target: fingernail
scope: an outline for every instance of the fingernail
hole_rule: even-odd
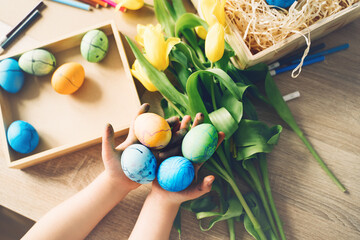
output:
[[[148,112],[147,111],[149,110],[150,106],[148,103],[144,103],[143,105],[144,111]]]
[[[215,177],[214,176],[210,176],[208,177],[207,178],[207,185],[210,186],[211,186],[213,182],[215,179]]]
[[[109,122],[107,125],[107,130],[110,135],[112,135],[114,132],[114,130],[111,124]]]

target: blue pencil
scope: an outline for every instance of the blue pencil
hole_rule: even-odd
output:
[[[273,76],[277,75],[281,73],[293,70],[298,66],[298,64],[294,64],[285,67],[272,70],[270,70],[270,75]],[[324,61],[325,57],[323,56],[321,56],[319,57],[305,61],[303,62],[303,66],[304,66],[319,62]]]
[[[0,54],[14,41],[16,37],[30,25],[36,18],[40,16],[40,14],[39,10],[36,10],[14,31],[12,35],[3,42],[0,46]]]
[[[304,60],[310,60],[316,58],[320,56],[323,56],[331,54],[345,49],[349,48],[349,44],[347,42],[346,44],[340,45],[333,48],[328,49],[317,53],[315,54],[308,55]],[[292,61],[291,64],[296,64],[300,63],[301,59],[297,59]]]
[[[90,5],[88,4],[83,3],[72,0],[50,0],[52,1],[68,5],[74,7],[89,11],[90,11]]]

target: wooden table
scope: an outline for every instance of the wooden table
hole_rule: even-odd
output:
[[[297,90],[302,94],[299,98],[288,103],[300,127],[330,168],[348,189],[348,193],[341,193],[325,174],[296,135],[269,110],[263,109],[260,115],[272,124],[279,123],[283,125],[284,129],[278,145],[269,156],[270,178],[274,196],[288,239],[360,239],[360,94],[360,19],[321,39],[330,47],[347,42],[351,45],[347,51],[343,51],[327,57],[325,61],[305,68],[297,79],[291,79],[289,73],[274,77],[284,95]],[[100,144],[23,170],[8,169],[4,161],[0,162],[0,204],[36,221],[49,210],[87,185],[104,169],[101,160],[101,149]],[[152,9],[144,8],[138,11],[130,11],[126,14],[115,12],[111,9],[100,9],[89,12],[46,1],[47,8],[42,11],[42,18],[26,32],[28,36],[38,41],[47,41],[76,30],[113,18],[121,32],[133,38],[136,33],[136,24],[157,23]],[[87,239],[127,239],[136,220],[150,186],[146,185],[139,188],[131,193],[103,219]],[[192,214],[184,212],[182,221],[183,231],[183,239],[228,239],[226,223],[219,223],[210,232],[200,232],[197,221]],[[0,9],[0,20],[13,26],[39,1],[36,0],[6,1]],[[251,239],[241,224],[237,224],[237,239]],[[142,101],[157,102],[158,95],[146,93],[142,96]],[[15,43],[9,51],[14,51],[24,44],[30,44],[23,39]],[[171,235],[171,239],[179,239],[174,230]],[[4,158],[0,151],[0,160]]]

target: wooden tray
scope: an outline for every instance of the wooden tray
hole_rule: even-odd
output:
[[[116,136],[126,133],[129,125],[138,110],[140,103],[129,67],[119,32],[112,21],[97,25],[43,45],[32,48],[43,48],[54,54],[57,62],[57,67],[67,62],[78,62],[85,68],[85,81],[81,88],[72,95],[62,95],[55,92],[51,86],[51,80],[52,74],[42,77],[26,75],[24,87],[16,94],[8,93],[1,89],[0,98],[1,109],[0,114],[0,142],[4,151],[9,168],[24,168],[37,164],[100,142],[106,123],[112,123]],[[24,154],[18,153],[11,149],[7,143],[6,132],[9,125],[16,120],[23,120],[32,124],[39,133],[40,141],[36,149],[31,154]],[[81,56],[80,49],[81,40],[84,34],[93,29],[99,29],[106,33],[109,39],[109,50],[105,58],[99,63],[89,63]],[[27,49],[11,56],[1,56],[0,60],[11,57],[17,59],[23,53],[31,49]]]
[[[231,31],[225,35],[226,39],[235,52],[234,62],[239,68],[243,69],[254,65],[261,62],[268,63],[273,62],[305,45],[306,43],[304,37],[300,34],[295,34],[268,48],[253,55],[242,38],[242,37],[236,26],[227,18],[227,24]],[[302,30],[302,33],[306,35],[310,32],[311,42],[349,23],[359,17],[360,17],[360,2],[359,2],[345,9],[344,9],[333,15],[318,21],[306,29]],[[198,8],[199,4],[199,0],[191,0],[195,7]]]

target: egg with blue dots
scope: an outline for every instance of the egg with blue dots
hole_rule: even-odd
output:
[[[216,129],[213,125],[207,123],[203,123],[192,128],[185,136],[183,140],[181,148],[182,148],[182,153],[184,157],[195,163],[201,163],[206,161],[212,156],[216,149],[218,141],[218,133]]]
[[[87,61],[97,63],[95,62],[100,62],[106,55],[108,51],[109,43],[108,44],[108,39],[105,33],[100,30],[95,29],[97,30],[92,30],[86,33],[83,37],[81,41],[80,48],[82,56],[87,60]]]
[[[281,8],[287,8],[291,6],[296,0],[266,0],[267,4],[269,4],[269,5]]]
[[[160,165],[158,169],[157,178],[159,185],[164,189],[171,192],[178,192],[183,190],[187,188],[191,184],[193,180],[195,175],[195,171],[192,163],[187,159],[181,156],[174,156],[164,160]]]
[[[152,182],[155,179],[156,175],[157,164],[156,159],[152,152],[148,148],[143,145],[139,144],[134,144],[127,147],[124,151],[121,156],[121,166],[126,176],[131,180],[138,183],[143,184]]]
[[[29,123],[21,120],[16,120],[18,121],[15,121],[8,127],[7,132],[7,139],[9,144],[11,148],[17,152],[25,154],[32,152],[38,145],[39,141],[39,136],[35,128]]]
[[[5,59],[0,62],[0,86],[6,91],[12,93],[17,93],[23,87],[24,81],[25,78],[24,73],[19,66],[18,62],[14,59],[10,58],[6,59]]]
[[[171,139],[172,134],[171,129],[169,125],[165,119],[158,115],[154,113],[143,113],[136,118],[134,122],[134,132],[138,140],[144,145],[150,148],[161,149],[167,146]]]
[[[27,73],[32,75],[39,76],[44,76],[49,74],[55,70],[56,64],[56,60],[53,54],[46,50],[42,49],[35,49],[30,51],[26,52],[20,56],[19,61],[19,65],[22,70]]]
[[[57,93],[64,94],[64,95],[71,94],[77,91],[82,85],[84,81],[85,77],[85,71],[82,65],[78,63],[74,62],[70,62],[62,65],[54,72],[51,80],[51,84],[53,88]]]

